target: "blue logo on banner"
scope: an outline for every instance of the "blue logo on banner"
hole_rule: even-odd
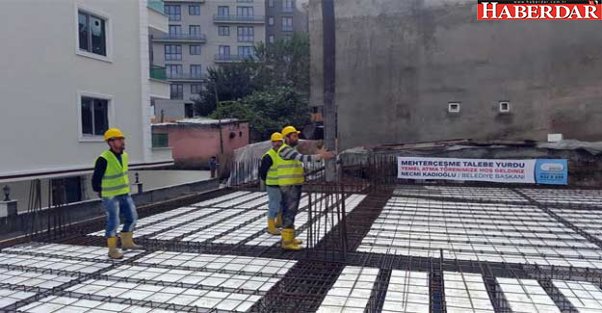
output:
[[[568,185],[568,164],[567,160],[551,159],[538,159],[536,162],[535,176],[537,184]]]

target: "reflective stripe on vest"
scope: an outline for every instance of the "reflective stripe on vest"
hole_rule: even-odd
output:
[[[268,171],[266,179],[266,185],[269,186],[277,186],[279,185],[278,168],[279,165],[282,160],[274,149],[271,149],[265,153],[264,156],[269,155],[272,161],[272,164]]]
[[[107,167],[101,183],[102,197],[110,198],[115,196],[129,194],[130,192],[130,187],[128,173],[128,155],[124,152],[121,156],[122,160],[121,164],[114,153],[109,150],[103,152],[100,156],[107,161]]]
[[[305,182],[303,165],[301,161],[293,160],[285,160],[280,158],[279,164],[277,169],[278,173],[278,180],[280,186],[285,186],[300,185]],[[279,155],[285,147],[289,147],[284,143],[281,148],[277,151]]]

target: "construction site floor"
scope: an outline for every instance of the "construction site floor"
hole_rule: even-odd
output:
[[[390,312],[602,312],[602,190],[395,185],[384,188],[340,193],[313,188],[304,193],[296,221],[297,234],[309,248],[298,252],[282,251],[278,237],[265,233],[267,202],[266,193],[238,190],[185,206],[169,207],[139,219],[136,234],[143,250],[126,251],[124,260],[110,260],[106,255],[102,225],[98,223],[75,234],[39,238],[0,250],[0,311],[5,312]]]

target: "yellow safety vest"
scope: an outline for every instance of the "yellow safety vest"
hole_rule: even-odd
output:
[[[285,160],[280,158],[278,169],[277,168],[279,180],[278,186],[286,186],[301,185],[305,182],[303,165],[301,161],[293,160]],[[280,155],[281,151],[289,145],[283,144],[281,148],[278,151],[278,155]]]
[[[272,161],[272,164],[268,171],[266,179],[266,185],[269,186],[279,186],[278,167],[279,165],[282,160],[278,154],[274,149],[270,149],[270,150],[266,152],[263,156],[264,157],[268,155],[269,155]]]
[[[108,198],[121,195],[125,195],[130,193],[130,187],[128,173],[128,154],[124,152],[121,156],[122,162],[120,163],[114,153],[109,150],[103,152],[100,156],[107,161],[107,167],[102,179],[101,188],[101,195]]]

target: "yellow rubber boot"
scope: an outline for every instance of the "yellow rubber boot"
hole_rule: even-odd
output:
[[[291,228],[286,228],[281,230],[282,238],[282,249],[287,250],[294,251],[298,251],[302,249],[300,245],[295,242],[295,230]]]
[[[118,238],[116,237],[108,237],[107,240],[108,252],[108,256],[112,259],[122,259],[123,255],[119,248],[117,246]]]
[[[272,219],[268,218],[268,222],[267,231],[269,234],[276,235],[281,235],[281,231],[275,226],[275,219]]]
[[[275,227],[280,228],[282,227],[282,213],[278,213],[278,214],[275,220]]]
[[[144,248],[141,246],[136,244],[133,240],[133,232],[121,232],[120,235],[122,248],[123,250],[134,249],[139,249],[137,250]]]

